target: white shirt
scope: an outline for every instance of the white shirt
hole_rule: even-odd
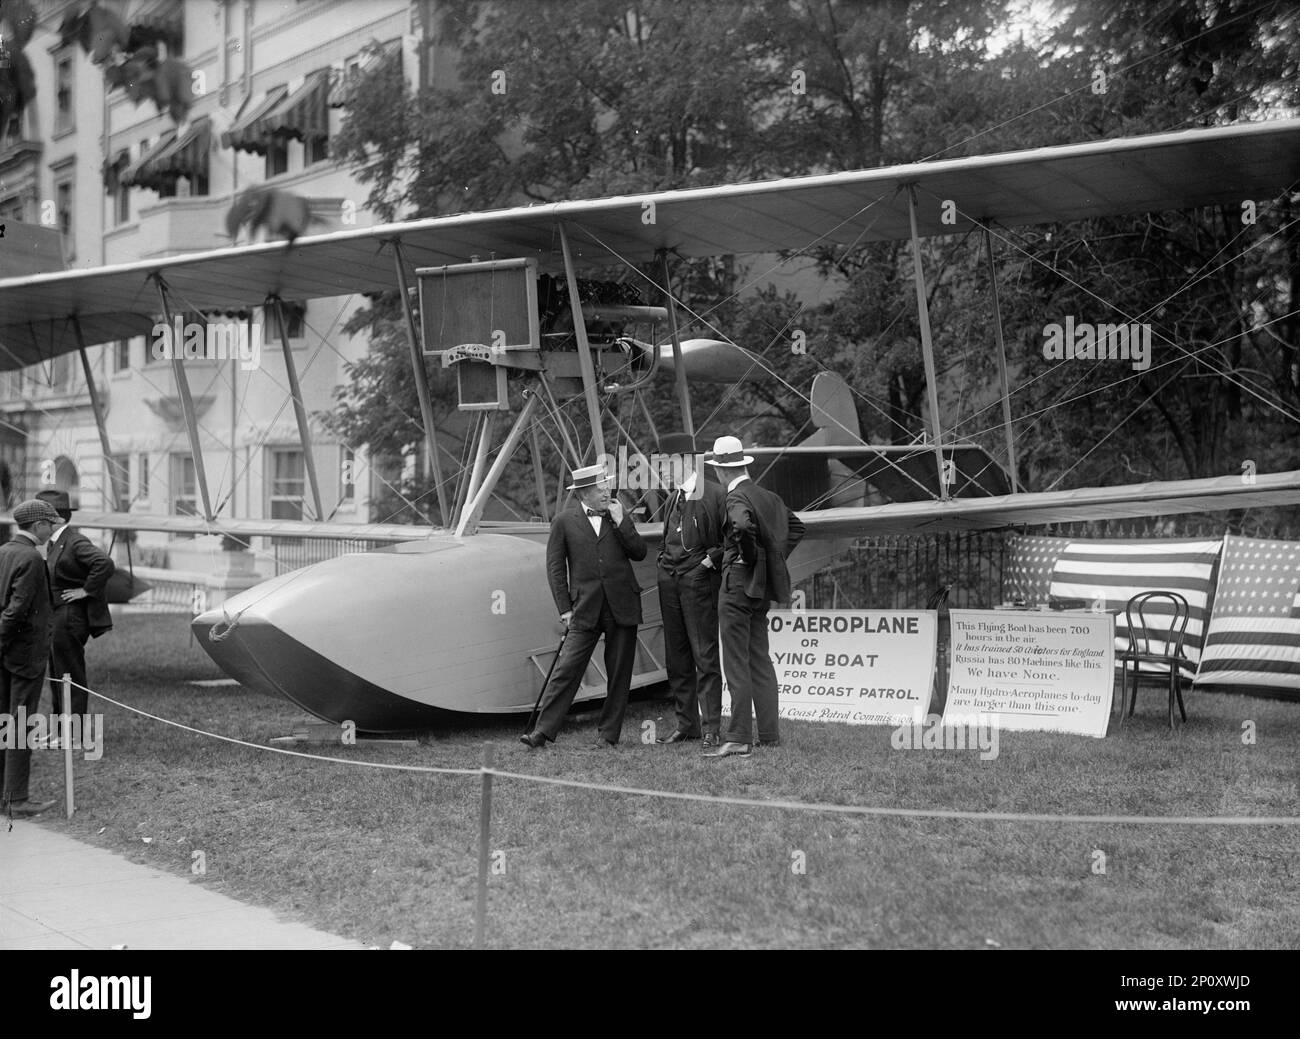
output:
[[[61,535],[67,530],[70,525],[70,521],[62,524],[52,533],[50,538],[48,539],[47,546],[54,546],[58,541]]]
[[[747,473],[735,478],[728,483],[727,488],[728,492],[732,491],[738,485],[746,480],[750,479]]]
[[[583,507],[588,519],[592,526],[594,533],[599,537],[601,523],[603,518],[603,514],[599,513],[592,514],[585,505]]]

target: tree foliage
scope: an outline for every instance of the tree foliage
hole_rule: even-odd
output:
[[[1289,114],[1298,108],[1299,21],[1291,7],[1224,0],[1144,3],[1116,0],[1062,6],[1063,20],[1049,38],[1001,40],[1009,5],[993,0],[790,0],[786,3],[575,0],[522,4],[451,0],[438,6],[440,42],[458,56],[455,83],[406,90],[398,61],[375,67],[358,90],[338,151],[371,187],[370,203],[385,219],[839,170],[1102,139]],[[1230,473],[1252,458],[1261,470],[1300,466],[1296,434],[1300,362],[1297,358],[1295,196],[1263,202],[1252,224],[1239,208],[1158,213],[1010,230],[992,228],[1022,482],[1034,488]],[[809,380],[823,368],[840,372],[854,389],[867,438],[906,443],[928,428],[910,243],[885,242],[803,253],[837,291],[813,307],[759,278],[753,292],[737,293],[747,269],[729,258],[672,264],[673,287],[697,315],[686,335],[727,335],[764,356],[764,372],[734,388],[693,387],[695,418],[706,438],[733,431],[781,442],[805,425]],[[975,440],[1003,458],[988,262],[979,234],[925,240],[922,261],[938,366],[943,436]],[[390,445],[410,433],[405,420],[369,416],[411,393],[404,343],[388,342],[393,323],[377,325],[373,351],[340,401],[339,420]],[[1151,322],[1154,357],[1149,368],[1045,359],[1043,327],[1069,315],[1096,322]],[[648,304],[658,302],[659,270],[625,275]],[[660,430],[676,425],[670,387],[651,404]],[[789,349],[796,328],[810,344],[806,355]]]

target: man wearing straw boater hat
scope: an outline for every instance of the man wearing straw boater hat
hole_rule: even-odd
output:
[[[642,620],[640,590],[630,562],[644,560],[648,548],[618,500],[609,496],[610,481],[602,464],[575,469],[569,490],[576,491],[577,501],[557,516],[552,526],[547,547],[548,582],[567,634],[540,700],[540,713],[535,729],[519,739],[533,750],[555,741],[599,639],[604,634],[607,693],[598,723],[597,748],[616,746],[620,739],[635,658],[637,629]]]
[[[777,681],[768,646],[768,613],[771,601],[788,602],[792,596],[786,560],[802,538],[805,527],[779,496],[754,484],[747,471],[754,458],[745,455],[740,440],[732,436],[719,437],[706,460],[719,469],[727,490],[727,520],[724,532],[723,576],[719,604],[723,672],[730,691],[731,714],[723,745],[705,756],[721,758],[751,754],[754,713],[759,746],[779,745],[779,710]]]
[[[13,521],[19,527],[12,540],[0,545],[0,710],[8,719],[7,735],[0,743],[0,811],[14,815],[35,815],[55,805],[53,801],[37,802],[29,799],[30,747],[17,744],[16,722],[23,716],[37,714],[49,652],[52,623],[50,595],[45,561],[38,547],[48,540],[60,517],[45,501],[27,500],[13,508]]]
[[[60,519],[49,541],[47,559],[54,613],[54,625],[50,664],[50,677],[56,714],[62,712],[62,675],[71,674],[71,714],[84,716],[88,709],[88,681],[85,659],[85,645],[91,637],[97,638],[112,629],[112,619],[104,595],[106,584],[116,569],[112,560],[83,534],[70,526],[72,508],[67,490],[44,490],[35,495],[56,511]]]

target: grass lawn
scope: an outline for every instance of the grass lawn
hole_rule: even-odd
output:
[[[894,819],[695,803],[495,779],[492,842],[497,870],[489,890],[488,943],[495,947],[734,948],[808,947],[1293,948],[1300,945],[1300,827],[1194,827]],[[386,947],[395,939],[417,947],[469,947],[473,932],[480,778],[376,770],[292,757],[208,739],[91,700],[105,715],[105,750],[100,761],[77,761],[76,816],[49,813],[40,823],[154,866],[189,875],[194,851],[205,852],[207,873],[196,882],[343,936]],[[319,749],[321,755],[394,763],[477,768],[485,741],[494,744],[498,769],[601,783],[762,799],[1027,813],[1292,816],[1300,814],[1300,706],[1252,698],[1185,693],[1190,722],[1171,737],[1161,691],[1144,689],[1133,724],[1105,739],[1001,732],[999,757],[984,762],[977,751],[894,751],[889,728],[783,722],[784,746],[738,760],[702,760],[697,742],[668,748],[639,743],[643,721],[674,725],[666,700],[633,702],[618,751],[593,749],[594,714],[576,715],[555,746],[535,753],[516,742],[522,719],[479,721],[422,737],[417,748],[365,746]],[[221,677],[177,615],[129,614],[87,650],[92,687],[152,714],[262,745],[308,720],[291,704],[233,687],[201,688],[187,682]],[[33,756],[33,797],[62,796],[62,754]],[[1255,745],[1241,742],[1244,720],[1255,722]]]

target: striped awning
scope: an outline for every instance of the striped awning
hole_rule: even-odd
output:
[[[328,101],[330,78],[330,69],[318,69],[309,74],[302,85],[258,122],[264,132],[270,135],[295,138],[302,141],[328,135]]]
[[[263,118],[285,100],[287,89],[283,84],[270,89],[257,103],[248,105],[246,109],[221,137],[222,146],[264,155],[267,149],[265,141],[255,129]]]
[[[166,43],[169,48],[179,49],[183,44],[184,34],[184,12],[181,0],[140,0],[127,12],[125,20],[135,47],[154,43],[160,40]]]
[[[309,74],[303,84],[295,90],[286,94],[282,86],[271,92],[223,135],[223,143],[236,149],[265,154],[272,139],[294,138],[301,140],[328,136],[330,69],[319,69]]]
[[[209,117],[195,119],[183,133],[165,134],[158,143],[122,174],[121,181],[125,185],[150,188],[158,192],[170,181],[180,176],[207,176],[211,133]]]
[[[112,160],[106,159],[101,168],[103,184],[107,192],[114,192],[120,184],[123,173],[130,165],[129,149],[121,149]]]

